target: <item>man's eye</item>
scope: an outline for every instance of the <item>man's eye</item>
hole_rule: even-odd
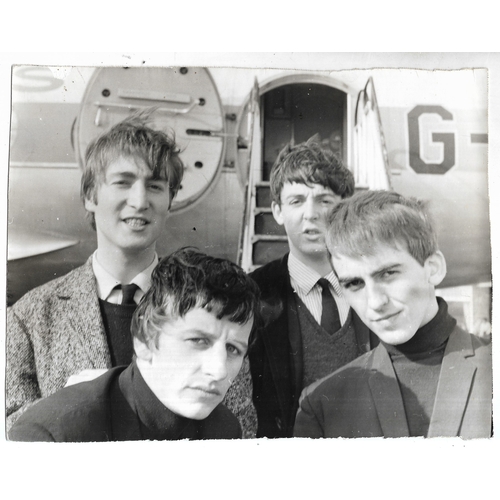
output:
[[[382,277],[387,278],[393,277],[393,276],[397,274],[397,271],[395,270],[388,270],[383,273]]]
[[[188,338],[187,341],[197,346],[201,346],[208,345],[208,340],[204,338]]]
[[[226,347],[229,353],[234,355],[238,356],[242,354],[242,351],[234,345],[228,344]]]
[[[361,280],[351,280],[353,281],[346,282],[342,284],[342,287],[346,290],[353,292],[358,290],[362,287],[363,283]]]

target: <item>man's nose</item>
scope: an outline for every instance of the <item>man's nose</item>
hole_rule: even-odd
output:
[[[304,218],[309,219],[314,219],[318,218],[319,214],[319,208],[317,204],[314,200],[310,199],[307,199],[304,204]]]
[[[227,352],[225,346],[223,347],[225,348],[213,347],[207,351],[204,361],[204,372],[211,377],[214,381],[221,381],[225,379],[228,375],[227,364]]]
[[[380,312],[384,309],[388,302],[388,297],[383,287],[376,284],[367,285],[366,289],[368,305],[371,310],[376,312]]]
[[[132,207],[138,210],[146,210],[149,206],[149,202],[147,188],[144,183],[140,181],[134,182],[129,191],[128,200],[128,204]]]

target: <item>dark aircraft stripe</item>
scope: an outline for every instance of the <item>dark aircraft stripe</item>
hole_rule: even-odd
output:
[[[488,142],[488,134],[476,133],[471,133],[471,143],[480,143],[487,144]]]

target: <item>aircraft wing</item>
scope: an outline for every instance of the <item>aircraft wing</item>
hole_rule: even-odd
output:
[[[79,241],[75,239],[66,237],[61,235],[55,235],[42,232],[34,231],[14,226],[9,226],[8,233],[8,261],[30,257],[62,249],[76,245]]]

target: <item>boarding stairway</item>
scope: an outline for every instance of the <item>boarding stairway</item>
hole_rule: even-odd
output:
[[[249,106],[248,133],[250,148],[248,160],[248,176],[245,192],[245,204],[238,251],[238,263],[246,272],[250,272],[263,265],[284,255],[289,250],[287,237],[283,226],[278,225],[274,219],[271,209],[270,181],[263,180],[263,167],[261,157],[261,131],[258,86],[255,82]],[[355,190],[378,189],[392,189],[391,185],[386,147],[372,79],[370,77],[364,89],[359,92],[356,106],[354,128],[354,150],[352,170],[355,178]]]
[[[250,187],[250,191],[247,195],[250,199],[250,203],[249,216],[246,220],[245,226],[247,243],[241,253],[242,257],[241,262],[242,267],[246,272],[250,272],[259,267],[284,255],[289,250],[287,238],[284,227],[277,224],[271,211],[271,202],[270,185],[268,181],[259,180]]]

